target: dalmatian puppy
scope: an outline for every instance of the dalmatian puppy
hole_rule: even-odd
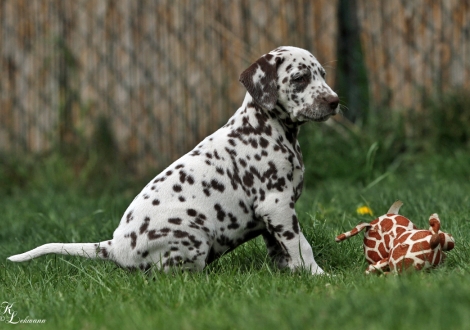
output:
[[[278,266],[292,269],[305,268],[313,274],[322,274],[323,270],[317,265],[310,245],[302,233],[294,207],[302,191],[304,166],[297,137],[301,124],[310,121],[323,122],[339,111],[339,98],[325,82],[325,70],[310,52],[296,47],[280,47],[261,57],[241,74],[240,81],[247,90],[243,104],[222,128],[206,138],[191,151],[177,160],[147,184],[127,208],[111,240],[94,243],[56,243],[46,244],[25,253],[8,257],[10,261],[21,262],[49,253],[74,255],[111,260],[125,268],[147,270],[153,266],[166,272],[173,267],[189,270],[200,271],[208,264],[242,244],[260,235],[264,238],[269,255]]]

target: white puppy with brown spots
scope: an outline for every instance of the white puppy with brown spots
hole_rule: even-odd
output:
[[[49,253],[67,254],[111,260],[123,267],[146,270],[153,266],[166,271],[172,267],[200,271],[209,263],[247,241],[262,234],[266,243],[269,255],[279,267],[306,268],[313,274],[322,274],[323,270],[316,264],[312,249],[300,229],[294,205],[301,195],[304,169],[300,147],[297,140],[300,125],[308,121],[324,121],[339,111],[339,98],[325,82],[325,71],[312,54],[305,50],[293,47],[280,47],[261,57],[240,75],[240,81],[248,91],[242,105],[224,126],[198,144],[196,148],[173,163],[149,183],[134,200],[125,212],[111,240],[95,243],[56,243],[46,244],[23,254],[12,256],[7,259],[17,262],[25,261]]]

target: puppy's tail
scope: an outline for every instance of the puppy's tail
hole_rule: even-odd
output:
[[[43,245],[24,253],[11,256],[7,259],[14,262],[23,262],[47,254],[58,254],[78,256],[95,259],[95,258],[102,259],[111,259],[112,253],[112,240],[96,243],[51,243]]]

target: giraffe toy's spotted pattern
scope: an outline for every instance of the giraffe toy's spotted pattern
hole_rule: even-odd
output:
[[[451,235],[440,231],[440,220],[437,214],[432,214],[429,220],[430,226],[429,230],[422,230],[416,229],[404,232],[398,237],[394,239],[393,244],[391,248],[389,257],[369,266],[366,271],[366,274],[377,272],[378,270],[386,272],[389,271],[395,273],[399,273],[409,269],[422,270],[437,267],[445,258],[444,252],[454,248],[454,240]]]
[[[361,223],[352,230],[337,236],[336,241],[339,242],[357,234],[364,229],[366,229],[364,236],[364,252],[369,265],[365,274],[373,273],[378,270],[386,272],[390,271],[394,273],[399,273],[407,269],[413,269],[420,270],[438,266],[444,260],[445,256],[444,251],[448,251],[454,248],[454,240],[452,235],[440,231],[440,221],[437,214],[434,214],[429,218],[430,226],[429,230],[420,230],[408,219],[398,214],[399,209],[403,203],[399,200],[393,204],[388,212],[370,223]]]

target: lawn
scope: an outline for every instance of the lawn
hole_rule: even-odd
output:
[[[255,239],[218,260],[201,273],[153,273],[149,276],[120,269],[112,263],[65,256],[44,256],[29,262],[18,264],[6,261],[7,257],[48,242],[94,242],[110,238],[124,210],[141,188],[136,184],[125,189],[102,186],[95,187],[91,193],[68,182],[50,182],[47,177],[0,194],[0,301],[10,302],[10,310],[4,304],[0,313],[16,312],[16,319],[45,319],[45,325],[18,324],[16,328],[79,329],[213,329],[467,329],[470,325],[469,228],[470,181],[469,158],[464,151],[446,155],[404,160],[397,170],[376,173],[366,181],[329,178],[322,180],[307,179],[302,197],[296,206],[303,231],[312,244],[317,262],[332,276],[313,277],[303,272],[278,271],[266,258],[266,252],[262,240]],[[362,221],[371,221],[373,216],[357,215],[358,206],[368,205],[376,216],[382,215],[397,198],[405,202],[400,212],[422,228],[426,228],[429,215],[435,212],[440,215],[443,230],[453,234],[457,244],[442,267],[429,273],[417,273],[398,276],[366,276],[362,273],[366,267],[359,236],[339,244],[334,241],[335,236]]]

